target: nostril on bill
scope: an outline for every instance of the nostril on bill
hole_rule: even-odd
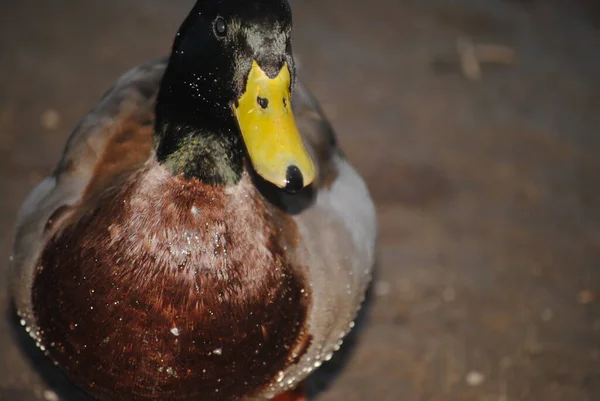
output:
[[[266,98],[257,97],[257,101],[259,105],[260,105],[262,109],[266,109],[268,107],[269,103],[268,99]]]

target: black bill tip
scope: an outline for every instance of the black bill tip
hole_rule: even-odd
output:
[[[296,193],[300,191],[303,187],[303,177],[298,167],[294,165],[290,165],[287,169],[286,174],[286,185],[284,189],[291,193]]]

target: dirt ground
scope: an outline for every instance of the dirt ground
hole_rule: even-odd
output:
[[[336,129],[345,152],[367,181],[377,204],[380,224],[379,265],[369,304],[343,354],[322,369],[309,383],[315,400],[446,401],[600,401],[600,103],[600,8],[593,1],[411,0],[295,0],[295,48],[300,58],[301,74],[319,98]],[[178,25],[192,5],[192,0],[109,0],[101,1],[52,0],[0,1],[0,261],[7,261],[15,215],[26,193],[54,167],[70,130],[119,74],[137,63],[165,54]],[[84,400],[15,332],[5,291],[0,291],[0,310],[6,310],[0,322],[0,401],[54,400],[56,390],[63,400]],[[0,282],[6,282],[6,262],[0,263]]]

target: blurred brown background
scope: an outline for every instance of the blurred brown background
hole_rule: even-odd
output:
[[[600,8],[593,1],[423,0],[295,0],[295,46],[302,67],[301,74],[319,98],[336,129],[344,150],[368,183],[378,207],[380,223],[380,264],[368,311],[356,338],[336,364],[327,365],[311,384],[318,401],[352,400],[403,401],[448,400],[501,401],[600,401],[600,111]],[[137,63],[166,54],[175,31],[194,1],[190,0],[44,0],[0,1],[0,282],[4,283],[15,213],[27,192],[54,167],[70,130],[120,74]],[[62,390],[61,377],[46,372],[43,358],[20,344],[7,311],[0,321],[0,401],[56,400],[55,390],[69,401],[81,398],[72,390]],[[0,290],[0,310],[9,308],[6,293]]]

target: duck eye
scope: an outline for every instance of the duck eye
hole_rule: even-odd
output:
[[[223,37],[226,35],[227,31],[227,25],[223,17],[217,17],[214,22],[213,24],[215,35],[219,37]]]

